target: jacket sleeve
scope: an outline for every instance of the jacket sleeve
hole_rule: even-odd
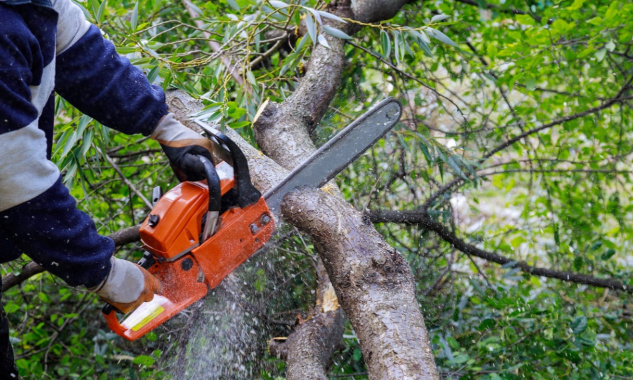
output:
[[[71,285],[94,286],[105,278],[110,269],[110,260],[114,247],[112,240],[98,235],[94,225],[88,216],[76,208],[74,200],[61,182],[59,170],[46,156],[46,136],[38,126],[39,114],[51,92],[53,77],[46,72],[52,63],[46,63],[41,54],[39,42],[30,32],[18,14],[9,8],[0,6],[0,89],[0,229],[4,238],[52,273],[60,277]],[[43,78],[34,78],[33,69],[39,65],[45,64]],[[0,247],[0,260],[5,261],[14,258],[12,253]]]
[[[95,226],[89,216],[76,208],[75,201],[59,178],[48,190],[34,198],[0,213],[0,226],[13,244],[48,271],[61,278],[71,286],[84,285],[89,288],[98,285],[109,273],[111,266],[110,259],[114,251],[114,244],[112,240],[97,233]]]
[[[103,38],[100,31],[96,26],[88,24],[79,8],[69,0],[58,0],[53,4],[59,14],[56,76],[55,91],[84,113],[94,118],[106,126],[128,134],[141,133],[148,136],[168,110],[162,88],[150,84],[144,74],[125,58],[118,55],[113,44]]]

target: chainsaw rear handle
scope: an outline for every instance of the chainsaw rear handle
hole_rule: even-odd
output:
[[[219,211],[221,206],[221,182],[216,170],[213,164],[210,160],[203,156],[199,156],[199,159],[202,163],[204,167],[209,193],[209,202],[208,211]]]

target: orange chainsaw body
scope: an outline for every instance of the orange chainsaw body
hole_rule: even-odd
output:
[[[216,232],[200,244],[203,226],[203,218],[208,210],[209,192],[206,182],[183,182],[164,194],[155,205],[149,216],[141,225],[140,234],[144,248],[150,253],[154,260],[152,265],[148,267],[149,272],[158,278],[162,286],[162,292],[150,302],[146,302],[127,316],[122,322],[118,320],[115,310],[103,311],[108,327],[114,332],[128,340],[135,340],[144,335],[207,294],[209,290],[214,288],[230,273],[250,257],[268,241],[274,232],[274,221],[263,197],[245,207],[233,206],[220,215]],[[220,185],[223,196],[235,186],[234,178],[220,180]],[[150,222],[150,217],[154,219],[154,223]]]

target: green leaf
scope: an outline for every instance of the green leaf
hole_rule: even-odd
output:
[[[446,19],[450,17],[449,15],[443,14],[438,14],[440,15],[436,15],[431,18],[431,23],[433,23],[441,21]]]
[[[468,361],[470,358],[468,354],[460,353],[459,353],[453,357],[453,363],[458,364],[462,364]]]
[[[404,52],[403,48],[404,48],[401,38],[401,34],[399,31],[395,30],[393,31],[392,32],[394,37],[393,41],[395,42],[393,43],[394,49],[394,55],[397,63],[400,64],[401,60],[404,56]]]
[[[425,55],[426,55],[432,58],[434,57],[429,45],[428,44],[424,39],[428,40],[428,36],[422,32],[418,32],[413,35],[417,38],[415,38],[415,41],[422,50],[424,51]]]
[[[443,33],[435,29],[428,27],[427,26],[426,30],[429,35],[439,41],[452,46],[457,47],[459,47],[450,38]]]
[[[240,7],[239,6],[236,2],[235,0],[227,0],[227,2],[231,8],[232,8],[237,11],[240,11]]]
[[[136,47],[118,46],[120,47],[116,47],[116,49],[117,53],[123,55],[133,53],[134,53],[138,50]]]
[[[254,86],[257,86],[257,82],[255,77],[253,73],[250,70],[246,72],[246,76],[249,83]]]
[[[133,363],[136,364],[144,366],[150,366],[154,364],[155,363],[155,359],[150,356],[144,355],[140,355],[135,358],[134,357]]]
[[[585,1],[586,0],[575,0],[571,6],[567,7],[568,10],[576,10],[580,9],[583,5]]]
[[[282,1],[276,0],[270,0],[269,3],[274,7],[279,9],[280,8],[284,8],[289,6],[288,4]]]
[[[318,37],[318,43],[324,46],[329,49],[330,49],[330,47],[324,35],[323,34],[319,34]]]
[[[303,49],[306,42],[310,37],[309,35],[307,39],[304,35],[296,46],[295,51],[296,53],[300,53]]]
[[[604,260],[608,260],[616,254],[616,251],[614,250],[615,249],[609,248],[601,255],[601,259]]]
[[[359,362],[361,361],[362,357],[362,353],[360,349],[355,348],[353,352],[353,357],[354,361]]]
[[[389,35],[385,30],[381,30],[380,32],[380,36],[382,55],[385,58],[389,58],[391,53],[391,43]]]
[[[327,25],[322,25],[322,29],[327,33],[335,37],[348,40],[352,39],[352,37],[351,37],[342,31],[338,29],[331,27]]]
[[[465,176],[465,175],[461,169],[454,156],[449,156],[447,160],[447,162],[454,172],[459,175],[462,179],[467,180],[469,179]]]
[[[532,26],[536,25],[536,23],[534,19],[529,15],[528,15],[522,14],[524,15],[517,15],[515,16],[518,22],[523,25],[527,25]]]
[[[342,23],[346,23],[346,21],[337,16],[327,12],[317,10],[318,14],[325,18],[337,21]]]
[[[322,20],[320,14],[315,10],[311,8],[305,7],[314,17],[317,24],[322,25]]]
[[[423,30],[418,30],[420,31],[416,31],[416,33],[419,37],[423,41],[427,44],[428,44],[431,42],[429,37],[428,36]]]
[[[598,26],[602,24],[603,20],[601,17],[597,16],[588,21],[588,23],[594,25]]]
[[[20,305],[14,302],[8,302],[4,307],[6,313],[12,314],[12,313],[16,312],[20,309]]]
[[[91,147],[94,136],[94,131],[91,129],[83,136],[81,149],[80,150],[80,155],[82,158],[86,156],[86,154],[90,148]]]
[[[578,271],[580,271],[584,265],[584,261],[582,257],[578,256],[574,258],[573,263],[574,268]]]
[[[150,83],[154,83],[154,82],[158,76],[158,75],[160,71],[160,67],[158,66],[156,66],[148,73],[147,78]]]
[[[229,126],[234,129],[237,129],[249,126],[252,123],[249,121],[239,121],[241,122],[231,123],[230,122]]]
[[[619,10],[620,3],[617,1],[612,1],[604,17],[605,21],[611,21],[617,14]]]
[[[107,2],[107,0],[103,0],[98,9],[95,17],[98,24],[99,24],[102,22],[105,9]]]
[[[138,1],[137,1],[134,8],[132,13],[130,25],[132,30],[136,30],[137,25],[138,13],[138,8],[139,4]]]
[[[316,25],[312,19],[312,17],[310,14],[306,14],[305,21],[306,19],[306,26],[308,30],[308,33],[313,42],[313,44],[316,44],[318,40],[317,39],[317,32]]]
[[[571,326],[572,330],[575,335],[578,335],[585,331],[587,326],[587,320],[586,316],[579,316],[581,317],[577,317],[572,323]]]

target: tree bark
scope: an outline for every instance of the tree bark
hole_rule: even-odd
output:
[[[287,195],[282,206],[282,213],[285,219],[310,235],[315,246],[322,257],[345,313],[350,319],[359,340],[371,379],[439,379],[426,330],[415,296],[415,282],[408,264],[396,251],[386,243],[372,225],[363,223],[363,215],[349,205],[322,191],[314,189],[302,189]]]
[[[317,191],[306,196],[292,198],[292,206],[282,204],[283,216],[310,235],[325,266],[344,309],[358,335],[370,378],[438,378],[424,323],[415,296],[415,285],[408,264],[397,252],[386,244],[375,230],[365,237],[360,232],[368,227],[363,224],[362,215],[347,206],[346,232],[358,236],[355,240],[339,246],[336,241],[326,242],[327,239],[340,239],[340,218],[323,216],[317,226],[312,212],[322,207],[337,216],[338,209],[320,204],[321,197]],[[256,140],[264,152],[286,169],[292,169],[316,149],[310,138],[310,133],[320,120],[339,87],[345,62],[344,41],[330,36],[326,36],[329,48],[319,45],[314,49],[305,75],[292,95],[281,104],[268,104],[254,124]],[[390,17],[395,13],[390,11],[393,2],[370,1],[356,3],[357,8],[375,17],[380,12]],[[372,277],[354,276],[368,270],[368,258],[375,257],[377,263],[388,263],[386,268],[372,271],[377,275]],[[349,286],[345,279],[355,278],[354,286]],[[343,7],[342,12],[350,12],[345,4],[339,3]],[[337,13],[335,8],[327,10]]]

